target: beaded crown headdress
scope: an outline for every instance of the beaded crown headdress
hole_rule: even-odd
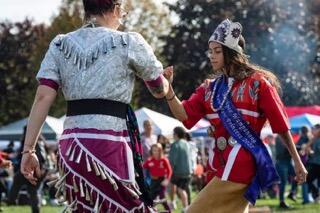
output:
[[[238,43],[242,32],[242,26],[241,24],[237,22],[233,22],[228,19],[227,19],[222,22],[217,27],[212,35],[209,40],[209,43],[213,41],[217,42],[231,49],[232,49],[241,54],[243,54],[243,50],[239,45]]]

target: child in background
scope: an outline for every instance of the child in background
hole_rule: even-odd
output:
[[[161,144],[158,143],[151,146],[151,150],[150,151],[151,157],[144,163],[143,167],[149,171],[151,176],[151,183],[150,188],[151,192],[151,196],[153,200],[158,196],[165,209],[167,212],[171,212],[170,208],[167,201],[166,202],[165,195],[166,189],[172,174],[172,170],[169,161],[166,157],[163,156],[163,149]]]

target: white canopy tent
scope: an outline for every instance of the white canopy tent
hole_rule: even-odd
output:
[[[24,126],[26,126],[28,121],[28,118],[23,118],[25,119],[22,119],[7,125],[0,128],[0,140],[8,140],[17,141],[21,140],[22,135]],[[63,129],[63,121],[60,120],[56,118],[49,116],[48,115],[43,126],[42,130],[42,134],[44,134],[45,138],[49,140],[54,140],[58,138],[62,133]]]
[[[183,127],[183,125],[180,121],[176,119],[154,111],[144,107],[140,109],[135,111],[139,127],[139,129],[142,134],[143,130],[143,122],[146,120],[150,120],[152,123],[154,131],[154,134],[158,135],[161,134],[167,136],[172,135],[173,131],[174,128],[178,126]],[[204,119],[202,119],[189,131],[193,131],[197,129],[206,127],[210,125],[209,122]]]
[[[158,135],[161,134],[167,136],[172,136],[173,130],[174,128],[178,126],[183,127],[183,124],[178,120],[169,116],[162,114],[144,107],[135,111],[136,116],[138,122],[139,130],[142,134],[143,130],[143,123],[146,119],[151,121],[153,126],[154,134]],[[200,128],[208,127],[210,124],[207,120],[203,119],[202,119],[190,130],[189,131],[191,132],[196,130]],[[58,119],[62,122],[64,122],[64,121],[66,117],[65,115]]]

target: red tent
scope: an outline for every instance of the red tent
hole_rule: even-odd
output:
[[[317,115],[319,115],[320,117],[320,105],[315,105],[313,106],[294,106],[286,107],[286,111],[289,117],[294,117],[292,116],[300,115],[306,113]]]

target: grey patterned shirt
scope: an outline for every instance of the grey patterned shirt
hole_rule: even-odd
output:
[[[42,78],[52,80],[59,84],[66,100],[89,99],[106,99],[118,101],[125,103],[130,103],[132,96],[135,75],[147,81],[156,79],[162,74],[163,70],[162,64],[157,60],[152,49],[140,34],[131,32],[127,33],[114,30],[103,27],[97,27],[95,28],[81,28],[73,32],[63,35],[56,36],[51,43],[37,75],[37,80]],[[85,128],[112,129],[116,131],[126,129],[124,120],[116,117],[101,115],[82,115],[67,117],[65,124],[65,129],[76,128]]]

